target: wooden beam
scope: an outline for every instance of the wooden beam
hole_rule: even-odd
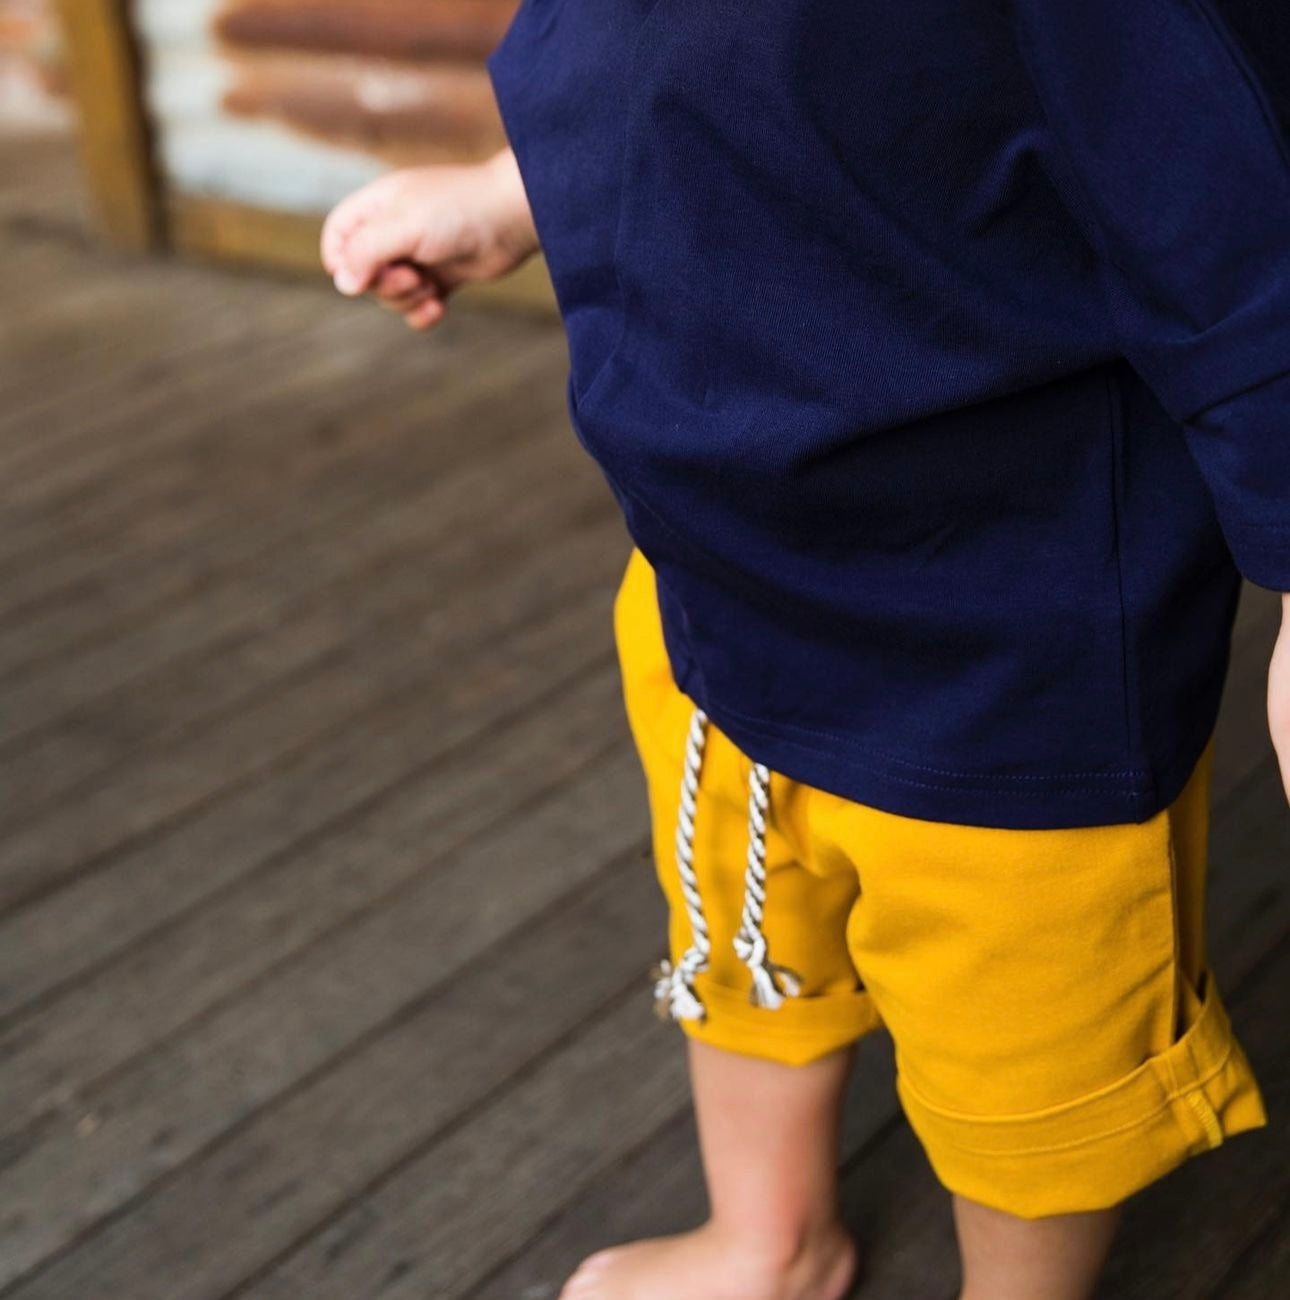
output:
[[[155,247],[162,241],[148,130],[141,97],[138,55],[130,32],[126,0],[56,0],[65,44],[68,73],[78,110],[81,153],[103,234],[118,246],[140,250]]]

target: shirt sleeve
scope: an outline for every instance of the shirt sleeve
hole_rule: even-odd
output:
[[[1214,500],[1220,524],[1241,574],[1258,585],[1290,592],[1290,148],[1263,86],[1233,34],[1206,0],[1009,0],[1017,42],[1053,139],[1053,179],[1096,253],[1121,349],[1182,429]]]

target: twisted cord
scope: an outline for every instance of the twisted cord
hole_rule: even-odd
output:
[[[749,777],[749,830],[745,890],[740,929],[733,941],[734,950],[752,974],[751,1003],[774,1010],[782,1004],[784,997],[799,994],[802,978],[791,968],[772,962],[769,958],[767,941],[762,929],[765,899],[765,842],[769,771],[764,765],[753,763]]]
[[[656,1009],[663,1018],[704,1020],[706,1010],[694,987],[694,977],[707,967],[710,953],[710,939],[693,862],[693,847],[697,792],[707,733],[707,714],[697,706],[692,713],[688,732],[675,839],[675,857],[692,934],[691,945],[676,965],[665,959],[654,968]]]

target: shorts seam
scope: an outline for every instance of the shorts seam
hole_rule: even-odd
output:
[[[1182,1007],[1183,990],[1182,985],[1186,977],[1182,967],[1182,935],[1183,921],[1180,909],[1179,870],[1176,839],[1175,810],[1172,804],[1166,811],[1166,844],[1172,945],[1170,993],[1171,999],[1170,1014],[1171,1030],[1177,1025]],[[1185,1036],[1185,1032],[1177,1034],[1178,1040]]]
[[[866,1025],[857,1037],[883,1025],[870,991],[862,987],[851,990],[807,995],[802,998],[789,998],[777,1009],[760,1008],[747,1001],[748,990],[702,980],[699,976],[699,996],[706,994],[720,1004],[715,1008],[710,1007],[704,1020],[695,1024],[679,1021],[683,1028],[703,1031],[740,1033],[744,1031],[762,1041],[771,1040],[807,1044],[835,1038],[838,1033],[839,1019],[824,1019],[829,1002],[852,1013],[864,1011],[863,1017],[855,1016]],[[822,1016],[819,1024],[803,1024],[795,1010]],[[809,1012],[804,1011],[808,1005],[816,1009]]]
[[[801,1045],[810,1045],[839,1037],[837,1031],[811,1033],[789,1028],[776,1030],[773,1034],[762,1034],[748,1040],[750,1047],[760,1043],[783,1042]],[[705,1031],[717,1032],[721,1030],[740,1029],[744,1022],[733,1020],[729,1017],[723,1017],[719,1027],[714,1025],[711,1019],[700,1022],[675,1021],[684,1030],[702,1035]],[[876,1023],[861,1030],[855,1037],[861,1037],[880,1027]]]
[[[1187,1095],[1199,1091],[1226,1068],[1231,1056],[1233,1044],[1230,1037],[1220,1058],[1205,1074],[1196,1077],[1185,1086],[1169,1090],[1159,1105],[1133,1120],[1088,1136],[1063,1142],[1010,1147],[1005,1150],[978,1147],[962,1142],[951,1133],[945,1134],[945,1139],[958,1150],[978,1155],[997,1157],[1010,1155],[1067,1150],[1096,1143],[1125,1132],[1146,1126],[1163,1112],[1172,1110],[1174,1101],[1186,1100]],[[977,1124],[994,1127],[1031,1122],[1031,1116],[1052,1113],[1043,1111],[1000,1116],[973,1116],[945,1110],[929,1102],[902,1075],[901,1084],[919,1105],[933,1116],[954,1124]],[[1079,1109],[1082,1099],[1060,1104],[1070,1109]]]

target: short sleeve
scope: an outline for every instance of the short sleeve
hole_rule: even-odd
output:
[[[1237,565],[1250,581],[1278,590],[1290,591],[1290,148],[1263,84],[1231,30],[1205,0],[1009,0],[1017,43],[1053,140],[1053,179],[1097,255],[1121,350],[1178,423],[1212,493],[1221,526]]]

